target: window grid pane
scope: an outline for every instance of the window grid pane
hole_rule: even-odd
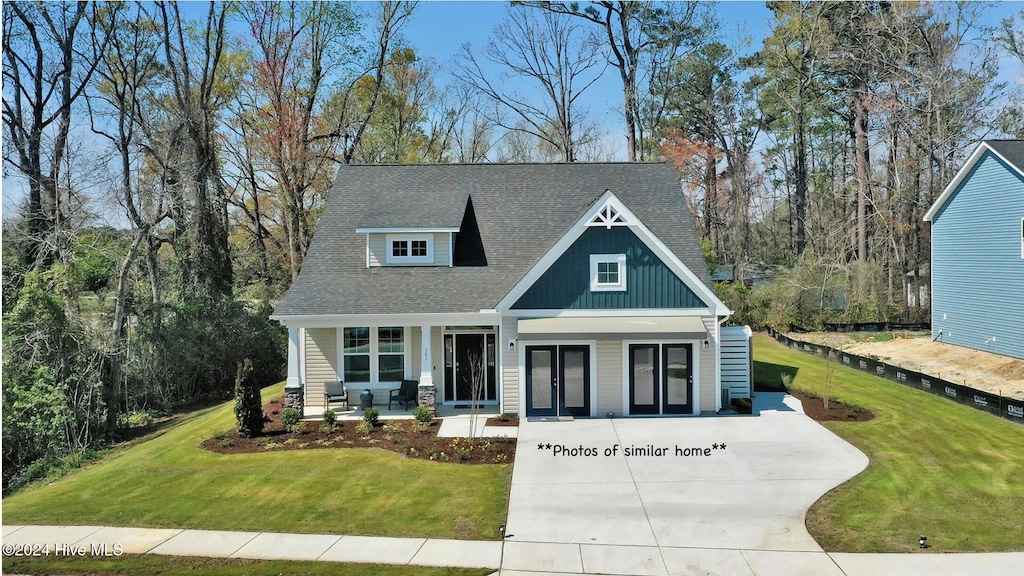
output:
[[[411,255],[414,257],[427,257],[427,241],[423,240],[415,240],[411,242],[412,246]]]
[[[382,327],[378,329],[378,351],[381,353],[404,353],[404,331],[402,327]]]
[[[392,255],[396,257],[405,257],[409,255],[408,241],[402,240],[393,241],[392,246]]]
[[[344,381],[349,382],[370,382],[370,357],[367,353],[358,355],[347,355],[344,359]]]
[[[357,328],[344,328],[344,354],[359,353],[369,353],[369,328],[363,327]]]
[[[599,284],[619,284],[619,268],[617,262],[597,262],[598,277],[597,280]]]

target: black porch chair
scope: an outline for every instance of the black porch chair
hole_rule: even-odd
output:
[[[418,381],[414,380],[403,380],[399,389],[389,391],[389,400],[388,409],[390,410],[393,401],[397,401],[404,409],[408,409],[409,404],[418,404]]]
[[[331,402],[343,402],[346,410],[348,408],[348,393],[347,389],[342,381],[334,381],[324,383],[324,400],[325,409],[329,408]]]

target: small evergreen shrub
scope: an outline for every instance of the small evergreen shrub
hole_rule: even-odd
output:
[[[320,426],[321,431],[328,432],[333,431],[336,421],[336,415],[333,410],[326,409],[323,414],[323,418],[322,422]]]
[[[363,421],[368,423],[372,426],[377,424],[379,417],[379,409],[371,407],[364,410]]]
[[[373,430],[373,426],[368,420],[364,419],[356,425],[356,432],[364,436],[369,436]]]
[[[433,412],[425,406],[417,406],[414,412],[414,417],[417,422],[425,424],[431,422],[434,416]]]
[[[296,423],[292,428],[292,432],[294,433],[303,435],[309,433],[309,424],[306,422],[301,422]]]
[[[300,420],[300,413],[296,408],[290,407],[284,409],[281,414],[281,419],[285,430],[292,433]]]
[[[239,436],[246,438],[252,438],[262,434],[264,422],[259,390],[252,376],[253,367],[251,359],[246,359],[238,364],[235,386],[235,405],[234,410],[238,426]]]

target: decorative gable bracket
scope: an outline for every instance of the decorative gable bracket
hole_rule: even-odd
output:
[[[603,226],[609,229],[614,226],[632,226],[636,224],[615,196],[609,195],[593,217],[586,224],[587,227],[592,227]],[[610,194],[611,190],[606,190],[606,194]]]

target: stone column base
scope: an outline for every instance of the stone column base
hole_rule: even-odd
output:
[[[303,397],[301,385],[293,385],[289,384],[285,386],[285,408],[296,408],[301,414],[303,410]]]
[[[418,402],[419,406],[426,407],[433,413],[436,413],[436,388],[431,385],[418,385]]]

